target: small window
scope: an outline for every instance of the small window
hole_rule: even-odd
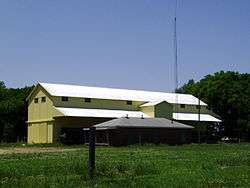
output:
[[[201,109],[200,105],[196,105],[196,109]]]
[[[42,97],[41,102],[44,102],[42,103],[46,102],[46,97]]]
[[[181,104],[180,106],[181,108],[185,108],[185,104]]]
[[[68,101],[68,97],[62,97],[61,100],[64,101]]]
[[[132,105],[132,101],[126,101],[127,106],[128,105]]]
[[[38,103],[38,98],[35,98],[34,101],[34,103]]]
[[[84,98],[84,100],[86,103],[90,103],[91,102],[91,98]]]

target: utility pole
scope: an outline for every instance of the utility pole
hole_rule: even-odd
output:
[[[198,142],[201,143],[201,139],[200,130],[200,109],[201,111],[200,107],[201,109],[200,102],[200,92],[198,95]]]
[[[95,139],[96,135],[95,137],[96,128],[94,127],[90,127],[89,130],[89,153],[88,168],[88,174],[91,179],[92,179],[94,175],[95,163]]]

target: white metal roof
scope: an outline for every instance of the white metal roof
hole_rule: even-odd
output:
[[[179,100],[177,100],[179,104],[183,104],[198,105],[198,99],[195,97],[189,94],[179,94],[171,93],[157,92],[137,90],[118,89],[110,88],[93,87],[83,86],[72,85],[58,84],[43,83],[39,83],[50,95],[55,96],[61,96],[91,98],[118,100],[144,101],[147,102],[161,101],[165,101],[169,103],[176,103],[176,94],[178,99]],[[200,101],[200,105],[206,105],[204,102]]]
[[[145,117],[145,118],[149,117],[149,116],[142,112],[138,111],[131,111],[117,110],[99,109],[92,109],[74,108],[69,108],[55,107],[56,109],[57,110],[66,116],[75,117],[93,117],[112,118],[119,118],[128,116],[129,117]]]
[[[185,120],[194,121],[198,121],[199,117],[199,114],[189,113],[173,113],[173,118],[177,120]],[[221,122],[221,120],[212,116],[213,115],[207,114],[200,114],[200,121],[204,121],[217,122]]]

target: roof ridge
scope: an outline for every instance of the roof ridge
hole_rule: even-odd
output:
[[[56,85],[69,86],[84,87],[92,88],[107,89],[121,90],[134,91],[149,92],[157,93],[170,94],[185,95],[189,95],[193,96],[190,94],[176,93],[172,92],[156,91],[148,90],[138,89],[134,89],[120,88],[110,87],[94,86],[79,85],[75,84],[71,84],[57,83],[52,83],[42,82],[38,82],[38,84],[44,85],[42,84]]]
[[[100,99],[121,100],[126,100],[146,102],[159,101],[165,101],[169,103],[176,103],[176,95],[178,98],[178,104],[183,104],[198,105],[198,98],[190,94],[169,93],[165,92],[141,90],[124,89],[114,88],[101,87],[85,86],[77,85],[63,84],[47,83],[39,82],[38,84],[47,91],[50,95],[55,96],[81,97],[96,98]],[[202,100],[200,105],[206,105]]]

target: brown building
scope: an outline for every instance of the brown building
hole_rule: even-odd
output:
[[[96,125],[95,124],[96,130],[96,140],[97,144],[107,145],[114,146],[122,146],[126,145],[135,144],[154,143],[157,144],[161,143],[168,144],[186,144],[191,143],[192,137],[192,131],[193,127],[188,125],[173,121],[163,118],[118,118],[120,119],[115,119]],[[88,133],[87,129],[85,129],[86,136]]]

